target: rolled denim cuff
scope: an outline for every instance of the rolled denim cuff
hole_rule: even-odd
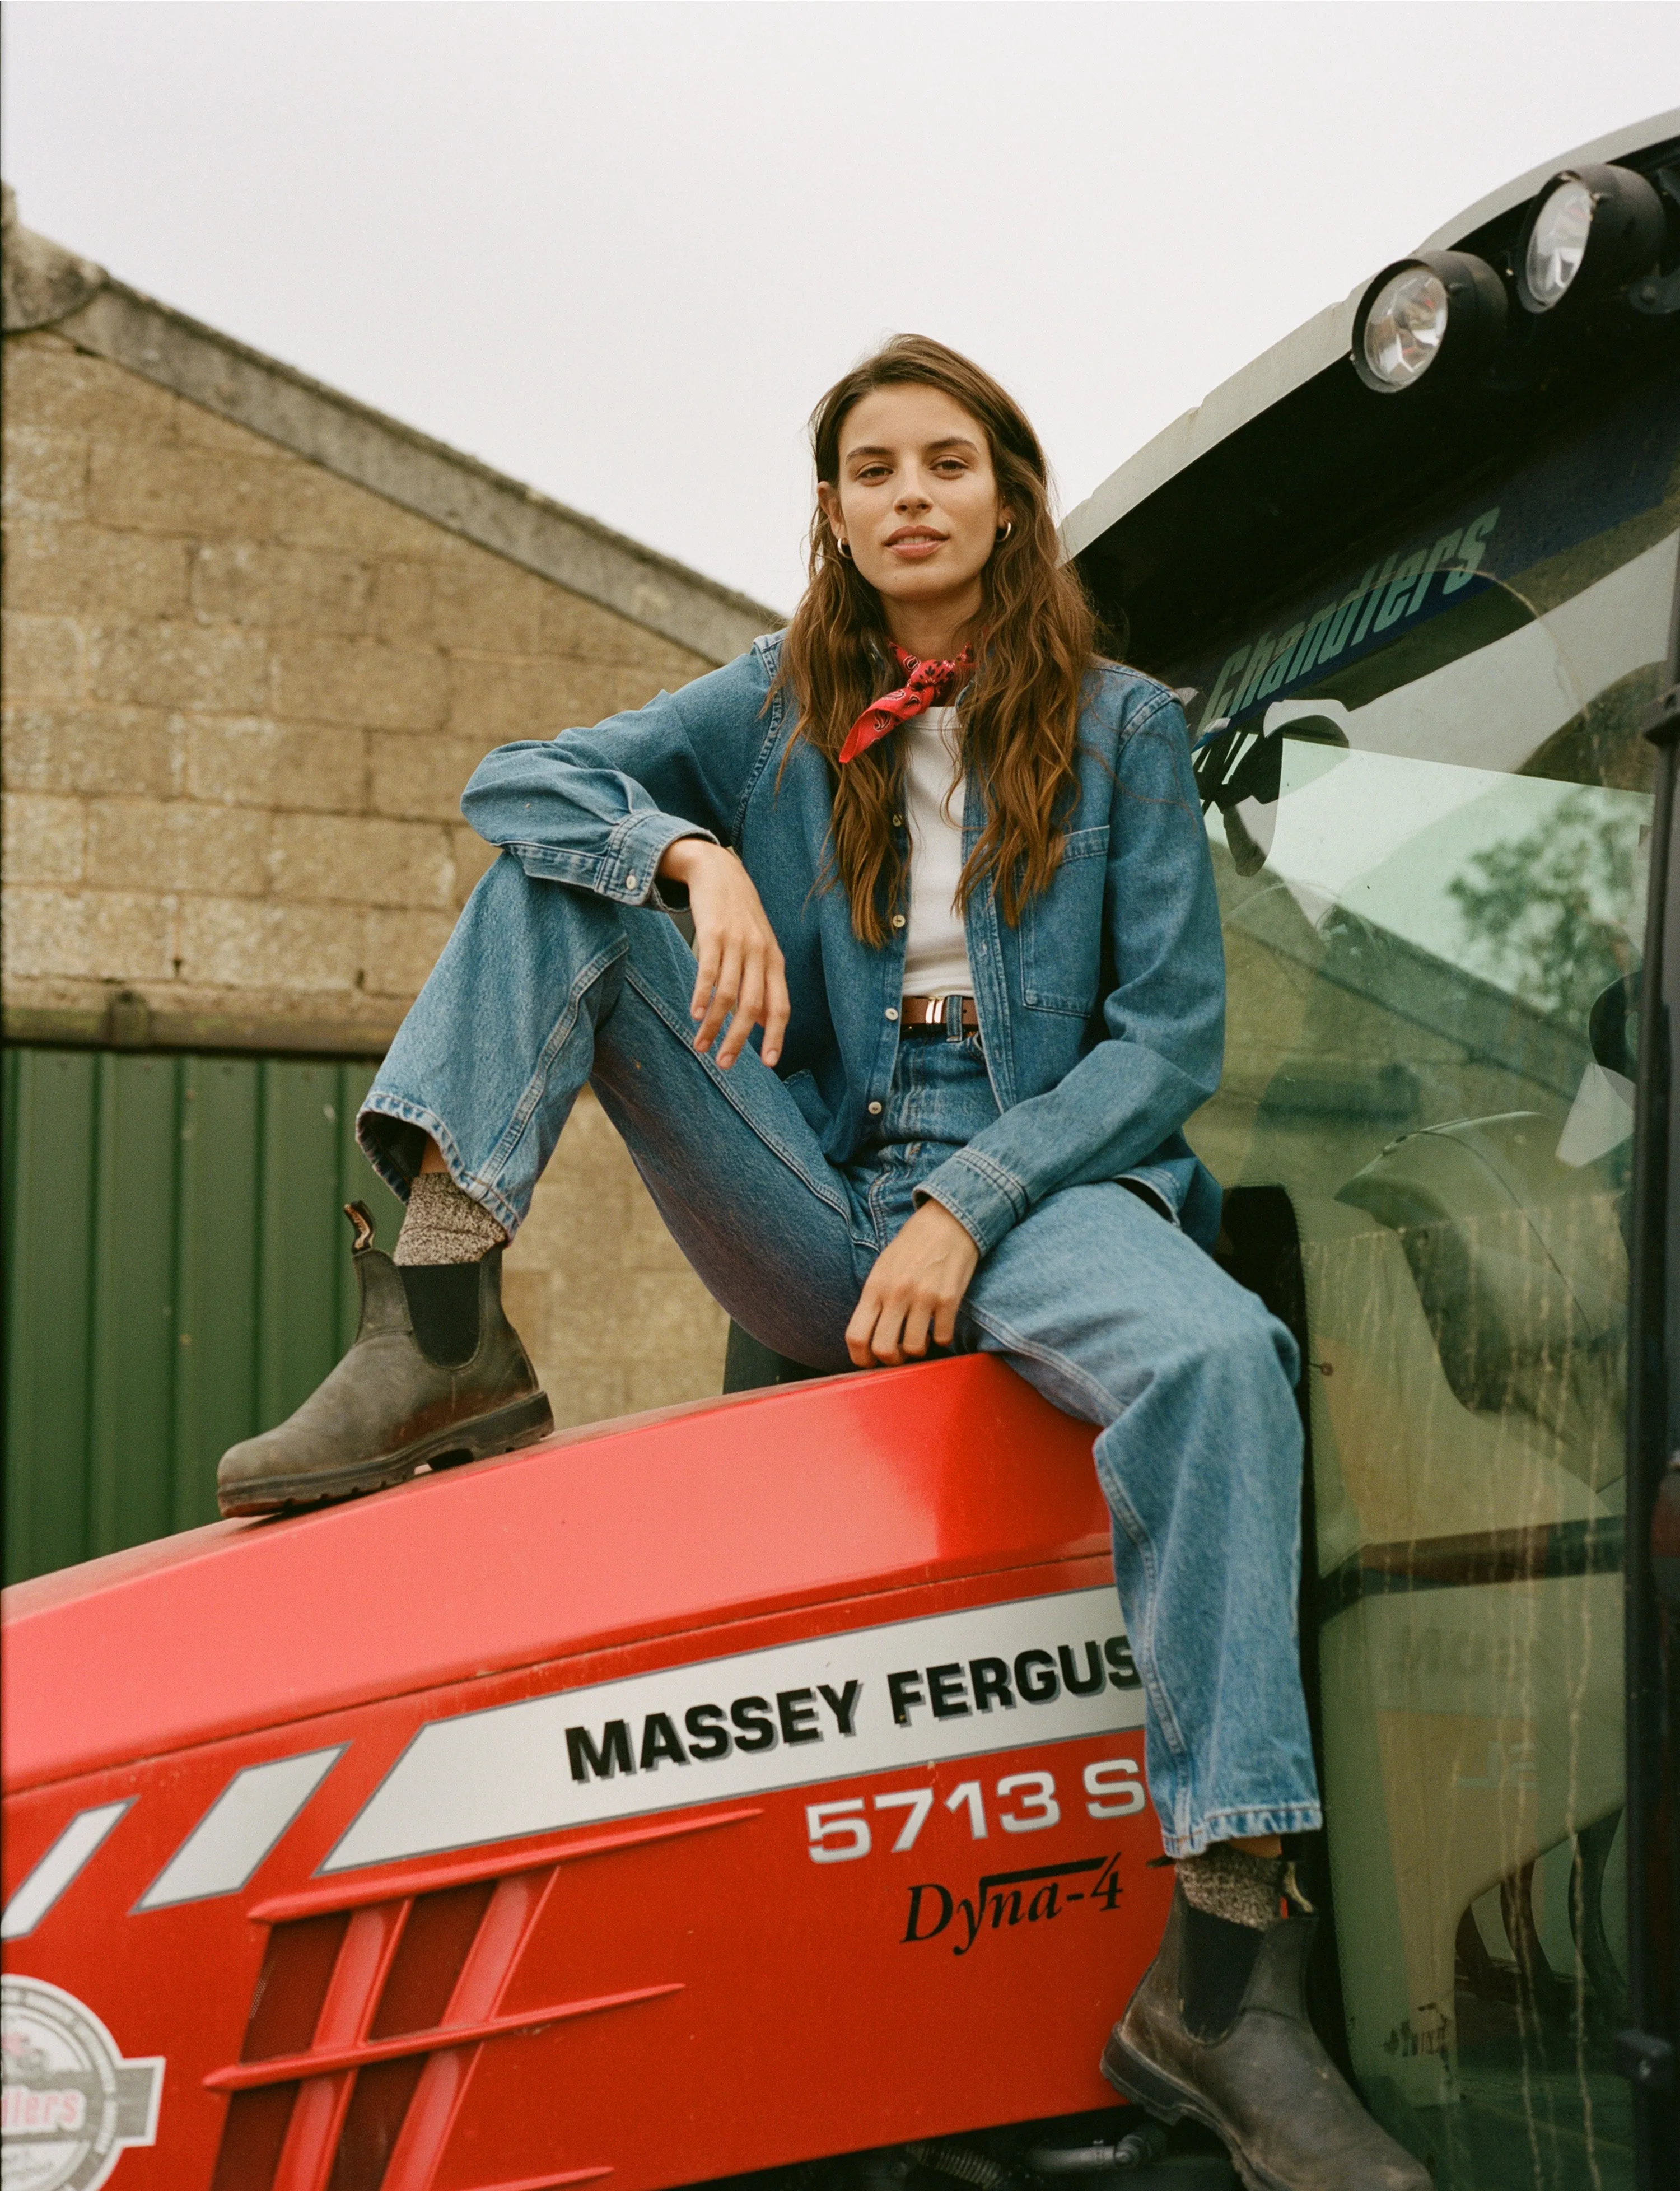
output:
[[[971,1147],[960,1150],[931,1174],[914,1192],[916,1204],[933,1199],[956,1218],[972,1238],[983,1257],[1028,1212],[1029,1198],[1023,1185],[989,1158]]]
[[[656,878],[657,865],[670,845],[681,838],[696,837],[715,844],[717,838],[703,828],[658,811],[635,815],[612,833],[595,887],[601,895],[619,903],[643,904],[652,902],[669,910],[670,905],[660,896]],[[676,903],[686,901],[686,893],[680,893]]]

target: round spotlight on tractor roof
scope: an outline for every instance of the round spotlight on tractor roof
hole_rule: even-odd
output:
[[[1380,393],[1399,393],[1415,385],[1427,373],[1453,378],[1484,360],[1505,332],[1506,311],[1505,288],[1491,266],[1469,253],[1422,253],[1384,269],[1369,287],[1355,316],[1352,360],[1364,384]]]
[[[1656,189],[1644,178],[1627,168],[1595,165],[1560,172],[1535,198],[1522,232],[1515,255],[1518,298],[1529,312],[1538,315],[1552,310],[1567,297],[1601,294],[1620,287],[1655,264],[1661,252],[1666,223]]]

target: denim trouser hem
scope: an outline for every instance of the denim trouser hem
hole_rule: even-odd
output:
[[[469,1171],[446,1123],[434,1111],[374,1087],[364,1099],[356,1121],[356,1141],[371,1165],[401,1201],[407,1201],[412,1182],[377,1135],[362,1123],[374,1115],[390,1118],[424,1131],[435,1141],[458,1188],[487,1209],[511,1240],[520,1224],[520,1215],[496,1189]]]
[[[572,972],[564,1007],[555,1020],[481,1177],[498,1185],[511,1174],[520,1183],[513,1201],[521,1223],[529,1209],[531,1194],[545,1161],[547,1150],[540,1151],[534,1164],[523,1157],[520,1146],[545,1105],[552,1107],[552,1084],[559,1075],[564,1110],[568,1110],[577,1088],[566,1086],[565,1055],[580,1033],[580,1022],[593,1019],[608,976],[624,966],[629,954],[627,937],[612,934]]]
[[[632,966],[626,981],[706,1074],[710,1084],[731,1107],[767,1151],[791,1169],[804,1187],[843,1220],[849,1222],[851,1211],[827,1163],[812,1164],[802,1159],[785,1138],[772,1132],[742,1093],[746,1077],[732,1078],[741,1072],[739,1062],[726,1073],[712,1055],[695,1053],[688,1027],[677,1020],[657,990],[641,979]],[[743,1051],[742,1057],[757,1058],[756,1050]],[[724,1039],[720,1032],[713,1049]]]
[[[1321,1806],[1316,1803],[1298,1803],[1284,1807],[1250,1808],[1210,1813],[1180,1833],[1163,1826],[1162,1837],[1165,1853],[1176,1860],[1201,1855],[1209,1847],[1222,1841],[1300,1834],[1321,1830],[1324,1823]]]
[[[1146,1531],[1119,1486],[1104,1476],[1099,1458],[1098,1473],[1113,1521],[1130,1534],[1145,1573],[1144,1616],[1128,1611],[1128,1638],[1156,1727],[1182,1769],[1189,1750],[1159,1670],[1154,1644],[1153,1613],[1157,1596],[1154,1551]],[[1038,1361],[1050,1377],[1082,1391],[1089,1420],[1108,1424],[1117,1418],[1120,1409],[1100,1384],[1054,1349],[1039,1346],[982,1311],[970,1307],[966,1312],[974,1324],[988,1332],[1014,1357]]]

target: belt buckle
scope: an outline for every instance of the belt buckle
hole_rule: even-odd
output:
[[[949,1039],[960,1039],[965,1033],[961,1008],[965,1000],[961,993],[948,993],[944,994],[924,996],[914,999],[917,1009],[914,1018],[906,1009],[903,1018],[903,1027],[928,1032],[938,1031]],[[951,1008],[954,1004],[958,1008],[955,1027],[951,1025]]]

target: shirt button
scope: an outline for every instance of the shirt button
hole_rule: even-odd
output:
[[[888,1007],[886,1011],[886,1019],[890,1022],[895,1022],[900,1017],[897,1008]]]
[[[891,817],[892,826],[896,828],[903,826],[903,817],[902,814],[894,814]]]
[[[902,914],[895,914],[891,919],[891,925],[896,930],[902,930],[906,925],[906,917]]]
[[[872,1101],[868,1107],[868,1112],[871,1116],[877,1116],[880,1114],[883,1107],[881,1102],[878,1101]]]
[[[638,877],[632,872],[626,878],[626,887],[634,890],[638,886]]]

